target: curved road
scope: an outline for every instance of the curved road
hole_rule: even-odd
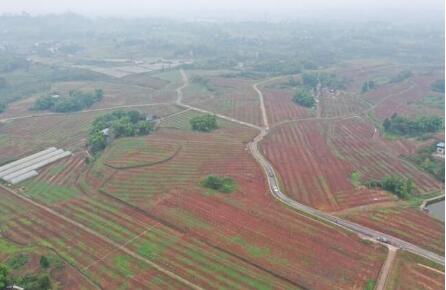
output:
[[[389,244],[400,249],[405,250],[424,257],[443,265],[445,264],[444,257],[398,238],[346,220],[340,218],[330,214],[318,210],[300,203],[286,196],[280,189],[277,174],[272,166],[260,152],[258,148],[258,143],[269,133],[267,117],[262,93],[257,87],[261,82],[253,85],[253,89],[259,94],[261,109],[265,126],[264,128],[255,125],[222,115],[216,114],[219,117],[233,122],[260,130],[260,134],[255,137],[248,145],[249,150],[253,156],[263,168],[266,174],[270,191],[275,198],[286,205],[298,211],[303,212],[313,217],[356,233],[362,237],[368,238],[385,245]],[[201,109],[182,103],[183,92],[181,91],[188,85],[188,79],[186,74],[181,70],[182,78],[183,76],[184,85],[178,89],[178,97],[176,104],[183,107],[205,113],[214,113]]]

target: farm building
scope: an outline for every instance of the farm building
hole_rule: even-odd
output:
[[[0,167],[0,178],[5,181],[12,184],[16,184],[20,182],[35,176],[38,175],[37,169],[38,169],[56,161],[71,155],[71,152],[58,149],[54,147],[49,148],[15,161],[9,163]]]
[[[441,142],[437,144],[436,147],[436,153],[440,155],[444,155],[445,153],[445,143],[443,142]]]

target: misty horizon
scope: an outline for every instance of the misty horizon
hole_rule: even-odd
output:
[[[7,1],[0,6],[0,14],[15,15],[24,13],[36,16],[50,14],[74,13],[90,17],[148,18],[166,18],[183,19],[248,20],[291,20],[320,18],[321,19],[362,20],[366,21],[381,20],[393,20],[409,22],[420,20],[444,20],[444,2],[435,0],[423,1],[394,1],[390,3],[367,0],[363,1],[341,0],[327,2],[323,1],[312,1],[306,0],[297,2],[288,0],[270,1],[245,1],[241,3],[232,0],[226,1],[214,1],[211,5],[208,1],[195,0],[185,3],[178,0],[170,0],[161,2],[143,1],[138,0],[128,1],[116,0],[112,1],[98,0],[93,2],[89,1],[61,1],[47,0],[38,4],[29,0],[20,0],[18,1]]]

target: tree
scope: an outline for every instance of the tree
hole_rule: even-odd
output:
[[[47,257],[45,256],[41,256],[40,261],[40,266],[45,269],[49,268],[50,264],[50,263]]]
[[[209,132],[217,128],[218,128],[216,116],[211,114],[207,114],[205,115],[193,117],[190,121],[190,124],[193,130],[197,131],[208,132]]]
[[[100,131],[94,131],[92,134],[91,132],[88,139],[88,143],[93,154],[102,150],[106,147],[106,136]]]
[[[5,289],[8,285],[9,280],[8,276],[9,272],[8,268],[5,265],[1,264],[0,265],[0,289]]]
[[[300,89],[298,90],[297,90],[293,98],[293,101],[298,104],[305,107],[313,107],[315,104],[315,100],[311,93],[306,89]]]
[[[146,135],[153,131],[153,125],[151,122],[147,121],[139,121],[136,125],[137,134],[140,135]]]

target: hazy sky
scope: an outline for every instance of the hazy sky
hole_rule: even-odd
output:
[[[309,13],[317,15],[331,15],[338,13],[356,14],[361,17],[367,17],[373,14],[397,14],[416,17],[422,14],[433,13],[444,15],[444,0],[160,0],[156,1],[150,0],[0,0],[0,13],[19,13],[23,11],[33,14],[57,13],[70,11],[91,16],[158,16],[162,17],[171,16],[195,17],[200,16],[208,17],[219,16],[225,17],[233,15],[239,17],[245,15],[249,18],[256,16],[281,16],[298,18],[300,14]]]

